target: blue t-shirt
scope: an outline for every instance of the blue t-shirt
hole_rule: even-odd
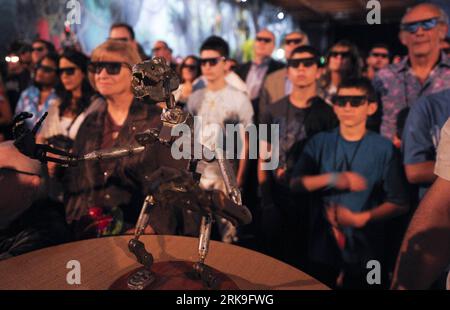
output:
[[[312,206],[310,254],[314,260],[325,263],[334,264],[340,258],[333,258],[331,252],[336,243],[331,236],[331,225],[325,220],[324,207],[328,202],[334,202],[355,212],[360,212],[372,209],[385,202],[389,202],[401,205],[407,204],[408,200],[406,179],[401,165],[400,156],[391,142],[385,138],[369,130],[362,140],[355,142],[346,141],[341,137],[338,128],[332,131],[317,134],[307,143],[301,156],[294,169],[294,177],[325,174],[334,172],[353,171],[363,176],[367,182],[367,190],[360,192],[339,191],[334,189],[315,192]],[[383,253],[384,231],[382,222],[368,224],[363,229],[347,228],[343,229],[347,242],[341,258],[344,262],[365,264],[369,259],[380,259]]]
[[[413,164],[422,163],[428,161],[436,161],[436,151],[440,138],[440,131],[450,116],[450,89],[432,95],[421,97],[411,108],[404,128],[402,140],[403,146],[403,160],[404,164]],[[421,185],[420,190],[420,195],[422,198],[430,185]]]

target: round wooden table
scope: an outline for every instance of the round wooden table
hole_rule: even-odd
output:
[[[102,290],[107,289],[119,278],[140,266],[133,255],[128,250],[128,241],[133,237],[129,236],[114,237],[86,240],[44,249],[13,258],[0,262],[0,289],[30,289],[45,290],[49,289],[66,290],[87,289]],[[328,288],[313,278],[299,270],[265,255],[233,245],[212,241],[206,264],[227,275],[241,290],[323,290]],[[198,239],[175,236],[144,236],[140,239],[145,245],[147,250],[152,253],[156,262],[179,261],[190,261],[194,263],[198,261]],[[67,274],[73,270],[73,265],[67,264],[71,261],[78,261],[80,265],[81,284],[68,285]]]

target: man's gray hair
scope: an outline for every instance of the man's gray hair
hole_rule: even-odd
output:
[[[445,10],[444,10],[439,6],[435,4],[431,3],[423,3],[417,5],[421,5],[425,4],[433,7],[437,9],[439,13],[440,21],[446,24],[447,25],[449,25],[449,17]],[[408,8],[403,16],[402,17],[401,22],[402,24],[405,17],[410,11],[416,7],[417,6],[413,6]]]

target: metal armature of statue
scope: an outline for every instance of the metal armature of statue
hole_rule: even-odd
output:
[[[193,273],[202,281],[204,288],[218,288],[217,278],[211,268],[204,264],[208,253],[213,215],[217,215],[226,219],[236,226],[250,223],[252,219],[251,213],[242,203],[241,194],[238,188],[234,172],[226,159],[216,153],[215,159],[218,163],[221,170],[228,196],[219,191],[206,191],[199,187],[200,174],[196,171],[199,160],[192,157],[186,170],[180,170],[163,166],[146,177],[146,197],[137,222],[134,237],[129,243],[129,249],[144,267],[130,275],[127,280],[128,289],[144,289],[155,281],[155,277],[152,271],[153,256],[145,250],[145,246],[139,239],[149,222],[149,208],[164,208],[176,206],[180,206],[201,214],[202,218],[199,241],[199,261],[193,265]],[[80,156],[76,156],[48,146],[35,143],[35,135],[45,119],[46,115],[38,122],[33,130],[26,129],[23,121],[32,115],[25,112],[15,118],[14,130],[16,147],[24,154],[32,158],[45,162],[51,161],[66,166],[74,166],[83,161],[92,160],[105,160],[129,156],[146,151],[155,143],[159,143],[169,146],[176,140],[171,134],[173,128],[181,124],[187,124],[193,133],[193,117],[176,104],[172,92],[178,88],[180,81],[177,75],[166,63],[164,59],[157,57],[134,66],[132,84],[135,97],[140,98],[146,97],[155,102],[166,102],[167,108],[161,113],[162,129],[151,129],[136,135],[135,139],[139,143],[140,147],[127,147],[96,151]],[[47,156],[47,154],[57,154],[58,158]],[[191,133],[191,143],[193,143],[194,135]]]

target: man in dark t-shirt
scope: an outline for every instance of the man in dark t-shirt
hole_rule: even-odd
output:
[[[363,288],[369,286],[366,279],[368,271],[367,264],[374,260],[380,262],[382,270],[381,285],[388,286],[386,268],[383,268],[385,231],[383,221],[405,212],[408,206],[406,179],[402,170],[400,159],[392,143],[379,135],[366,129],[367,118],[377,110],[376,102],[371,99],[374,90],[367,79],[357,79],[341,84],[334,102],[334,109],[340,122],[339,128],[332,131],[319,133],[308,141],[294,170],[290,186],[294,190],[311,192],[315,193],[311,209],[311,223],[309,249],[309,272],[329,285],[347,288]]]
[[[288,178],[306,140],[317,132],[334,128],[337,124],[337,120],[332,108],[317,96],[316,82],[318,75],[319,51],[309,46],[303,46],[294,49],[288,62],[288,77],[292,83],[293,89],[292,93],[268,107],[260,120],[260,124],[266,124],[269,131],[266,139],[261,139],[260,144],[262,152],[269,151],[270,157],[263,156],[259,161],[259,168],[258,177],[262,192],[262,240],[264,240],[263,250],[270,254],[302,268],[302,256],[306,251],[306,246],[297,246],[305,240],[301,236],[306,225],[302,220],[306,218],[302,208],[295,207],[300,199],[291,195]],[[273,170],[266,170],[267,162],[262,158],[269,158],[272,162],[279,153],[278,161],[279,165]],[[270,130],[272,125],[278,125],[279,135],[273,137],[280,141],[271,141],[272,134]]]

